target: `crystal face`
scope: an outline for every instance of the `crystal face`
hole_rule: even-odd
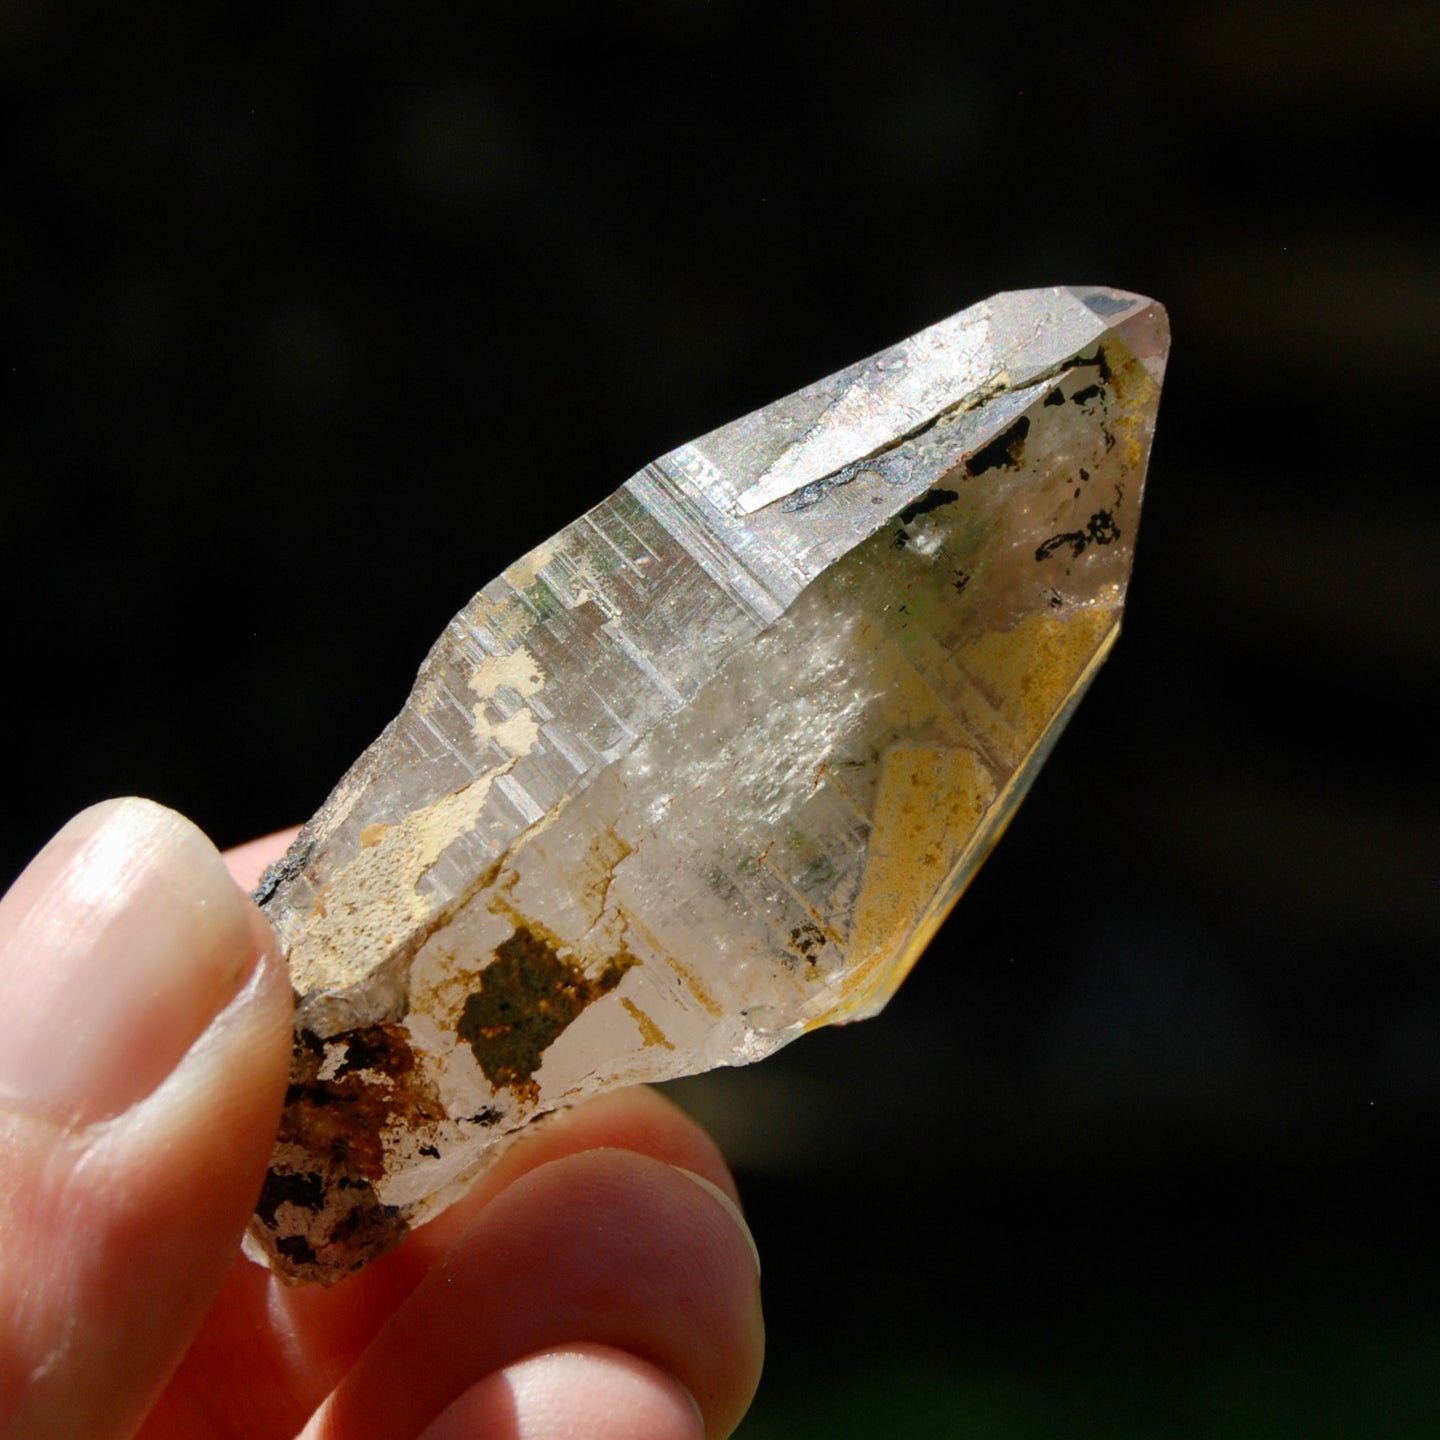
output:
[[[809,1028],[873,1015],[893,993],[995,841],[1117,634],[1169,336],[1163,308],[1127,292],[1076,286],[1000,295],[665,456],[484,588],[451,623],[427,658],[405,708],[342,780],[258,893],[288,953],[297,1002],[293,1075],[275,1154],[246,1248],[290,1279],[332,1282],[386,1251],[471,1184],[499,1139],[539,1113],[606,1088],[758,1060]]]

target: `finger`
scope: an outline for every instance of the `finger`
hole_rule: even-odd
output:
[[[704,1418],[695,1399],[673,1377],[634,1356],[602,1346],[576,1345],[530,1357],[491,1375],[470,1388],[421,1433],[420,1440],[632,1440],[704,1440]]]
[[[597,1097],[532,1122],[505,1147],[467,1195],[407,1241],[411,1256],[427,1270],[466,1232],[490,1200],[527,1173],[547,1163],[584,1150],[603,1148],[625,1149],[666,1162],[706,1178],[738,1205],[740,1196],[722,1153],[709,1134],[662,1094],[647,1087],[634,1087]]]
[[[591,1150],[547,1163],[523,1175],[487,1205],[464,1236],[393,1315],[307,1428],[307,1440],[412,1437],[479,1381],[535,1353],[589,1341],[636,1356],[682,1383],[700,1404],[708,1436],[728,1436],[745,1411],[758,1380],[763,1341],[754,1246],[732,1202],[713,1185],[671,1165],[625,1150]]]
[[[533,1122],[513,1138],[473,1188],[439,1217],[414,1232],[399,1252],[389,1255],[332,1289],[276,1287],[267,1304],[272,1317],[283,1320],[295,1354],[304,1356],[299,1378],[310,1382],[310,1409],[329,1392],[330,1383],[317,1390],[313,1382],[328,1375],[332,1382],[354,1362],[382,1325],[429,1273],[465,1238],[489,1205],[520,1178],[551,1162],[598,1149],[624,1149],[688,1171],[710,1182],[734,1205],[739,1198],[725,1160],[711,1137],[676,1105],[652,1089],[637,1087],[601,1096]]]
[[[224,1279],[266,1165],[288,1070],[290,996],[269,929],[231,880],[216,850],[189,821],[148,801],[122,800],[98,805],[76,817],[39,855],[0,904],[0,1231],[0,1429],[8,1418],[15,1435],[128,1434],[176,1364]]]
[[[636,1088],[594,1099],[529,1126],[520,1133],[473,1191],[434,1221],[415,1232],[402,1248],[331,1289],[285,1286],[257,1265],[238,1263],[177,1376],[163,1398],[145,1435],[243,1433],[251,1437],[283,1436],[290,1440],[428,1273],[463,1238],[489,1203],[520,1177],[552,1161],[599,1148],[624,1148],[698,1173],[733,1198],[734,1184],[715,1143],[691,1118],[657,1092]],[[475,1296],[476,1307],[488,1303],[484,1296]]]

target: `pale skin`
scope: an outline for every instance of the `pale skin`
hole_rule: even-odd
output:
[[[512,1145],[472,1193],[394,1252],[333,1289],[290,1288],[237,1254],[265,1170],[287,1080],[292,996],[271,932],[245,891],[290,838],[286,832],[221,856],[189,821],[146,801],[111,801],[81,813],[49,843],[0,903],[0,1436],[353,1440],[718,1440],[734,1430],[755,1391],[763,1349],[757,1264],[729,1171],[712,1141],[674,1106],[650,1091],[617,1093],[555,1116]]]

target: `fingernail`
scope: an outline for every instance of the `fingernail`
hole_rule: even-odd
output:
[[[0,902],[0,1094],[30,1105],[53,1107],[82,1123],[117,1114],[153,1091],[241,986],[257,958],[248,902],[233,883],[217,850],[187,819],[153,802],[132,798],[104,802],[75,816],[43,849]]]
[[[739,1207],[727,1193],[707,1178],[680,1166],[670,1167],[695,1183],[714,1199],[727,1213],[745,1238],[754,1259],[757,1275],[761,1270],[761,1259],[755,1239]]]

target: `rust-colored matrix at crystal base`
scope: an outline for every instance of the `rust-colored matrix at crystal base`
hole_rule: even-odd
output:
[[[1079,286],[1000,295],[663,457],[483,589],[450,624],[426,660],[406,707],[354,766],[263,884],[259,896],[287,951],[297,1000],[293,1084],[247,1248],[289,1279],[334,1282],[392,1247],[471,1184],[499,1138],[553,1107],[607,1088],[757,1060],[809,1028],[874,1014],[893,993],[997,838],[1118,632],[1168,342],[1165,312],[1153,301],[1120,291]]]

